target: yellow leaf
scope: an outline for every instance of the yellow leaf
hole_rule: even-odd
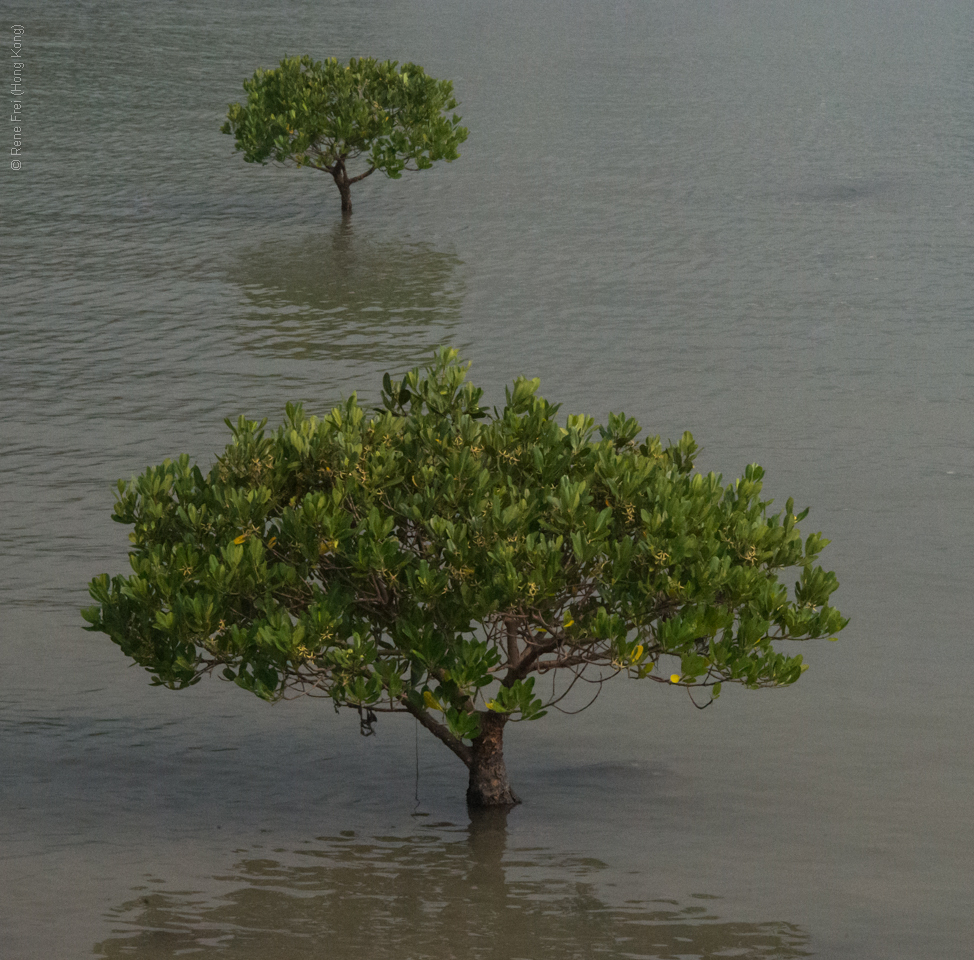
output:
[[[243,534],[234,539],[233,543],[237,545],[243,544],[248,538],[247,534]]]
[[[272,536],[267,543],[267,548],[271,548],[276,544],[277,540],[276,536]]]
[[[644,651],[644,647],[640,643],[633,651],[631,659],[631,662],[636,663],[642,656]]]
[[[442,706],[430,691],[426,690],[423,695],[424,703],[427,708],[437,710],[442,712],[443,710]]]
[[[675,684],[679,683],[681,678],[679,674],[672,674],[670,677],[670,681]]]

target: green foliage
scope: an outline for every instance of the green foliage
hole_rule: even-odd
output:
[[[847,623],[829,601],[838,580],[815,563],[826,542],[818,533],[802,539],[792,500],[777,514],[761,496],[763,470],[754,464],[727,487],[718,475],[694,472],[695,443],[689,433],[665,448],[656,436],[639,441],[640,425],[620,413],[598,428],[588,416],[571,416],[560,426],[557,407],[537,395],[538,380],[516,380],[501,411],[488,412],[452,350],[441,349],[429,367],[383,382],[382,407],[367,413],[353,396],[321,420],[289,404],[284,424],[269,434],[265,422],[228,422],[233,439],[206,476],[183,455],[120,485],[113,518],[132,527],[131,576],[96,577],[89,588],[96,604],[83,612],[91,630],[103,631],[162,685],[182,689],[212,670],[266,700],[305,691],[360,711],[407,710],[463,739],[475,738],[487,710],[515,719],[540,718],[580,673],[603,677],[620,674],[719,693],[721,683],[735,682],[752,688],[793,684],[806,666],[775,643],[833,635]],[[535,690],[535,678],[554,671],[566,680],[545,697]],[[778,578],[789,567],[799,572],[792,594]]]
[[[307,56],[284,58],[278,67],[268,70],[258,69],[252,78],[243,82],[248,101],[231,105],[221,132],[235,136],[235,145],[246,161],[264,164],[271,161],[330,172],[340,190],[378,170],[397,180],[405,169],[426,169],[439,160],[454,161],[468,133],[457,114],[446,115],[457,107],[450,82],[430,78],[421,66],[367,58],[351,59],[347,66],[332,58],[317,62]],[[361,158],[364,171],[352,175],[346,164]]]

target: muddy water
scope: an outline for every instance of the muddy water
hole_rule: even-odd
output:
[[[974,35],[968,4],[840,2],[566,3],[250,3],[142,5],[38,0],[25,13],[25,168],[3,173],[0,367],[2,510],[0,693],[0,926],[9,956],[435,957],[965,957],[972,930],[972,712],[969,673],[973,469],[971,300]],[[704,449],[699,464],[734,476],[753,460],[767,467],[769,493],[813,506],[806,527],[832,535],[841,609],[854,619],[841,641],[804,650],[812,668],[795,688],[772,694],[728,693],[703,713],[674,691],[617,685],[588,712],[513,729],[508,764],[525,804],[503,820],[469,821],[458,762],[408,723],[383,722],[371,740],[319,702],[269,706],[215,681],[178,695],[152,688],[105,639],[81,632],[78,614],[91,575],[125,569],[125,530],[109,522],[112,483],[181,450],[207,461],[226,441],[223,416],[280,417],[287,399],[321,410],[353,390],[374,398],[384,370],[403,371],[444,341],[460,346],[493,401],[515,374],[540,375],[543,393],[574,411],[625,410],[664,438],[691,429]],[[376,176],[359,186],[352,225],[340,225],[337,190],[321,177],[244,165],[217,127],[253,69],[304,51],[411,59],[454,81],[471,134],[459,162],[395,182]]]

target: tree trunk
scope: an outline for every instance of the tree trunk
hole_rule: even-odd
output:
[[[341,195],[341,207],[343,217],[351,216],[352,211],[351,192],[350,187],[347,183],[343,183],[336,181]]]
[[[480,734],[472,742],[472,758],[469,767],[469,782],[466,801],[472,807],[509,807],[521,802],[510,787],[503,756],[503,731],[508,717],[488,711],[480,714]]]
[[[350,189],[351,185],[344,162],[344,158],[340,157],[336,161],[334,166],[328,169],[331,173],[341,196],[343,217],[349,217],[352,212],[351,193]]]

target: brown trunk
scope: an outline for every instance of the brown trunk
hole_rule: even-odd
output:
[[[343,158],[339,158],[333,168],[328,168],[333,177],[341,196],[343,217],[350,216],[352,212],[351,193],[350,188],[351,184],[345,166]]]
[[[338,183],[338,187],[341,195],[342,207],[341,206],[343,216],[350,216],[352,212],[351,193],[349,185],[344,183]]]
[[[503,731],[508,717],[491,712],[480,713],[480,734],[472,742],[472,757],[469,766],[469,782],[467,796],[468,805],[475,807],[508,807],[521,802],[510,787],[503,756]]]

